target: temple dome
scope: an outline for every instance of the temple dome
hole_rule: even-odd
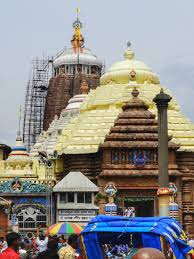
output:
[[[94,153],[98,151],[99,145],[103,143],[106,137],[122,109],[123,104],[127,102],[131,99],[131,93],[134,87],[138,89],[140,97],[149,107],[149,109],[153,114],[157,114],[157,110],[153,99],[161,90],[162,87],[166,93],[172,96],[172,93],[165,87],[160,85],[157,75],[148,68],[145,64],[134,59],[134,54],[129,45],[124,54],[126,59],[125,61],[115,63],[110,70],[101,77],[101,85],[94,90],[91,90],[87,97],[82,104],[80,108],[80,113],[76,119],[77,120],[70,120],[68,124],[62,131],[60,138],[58,138],[55,149],[59,155],[64,154],[79,154]],[[172,98],[168,108],[168,134],[173,136],[172,141],[176,144],[180,145],[179,151],[194,151],[194,125],[182,113],[180,107],[174,97]],[[130,73],[135,67],[135,73],[130,74]]]
[[[70,48],[68,49],[67,49],[58,57],[54,60],[53,64],[55,68],[59,67],[62,65],[72,65],[76,64],[89,65],[93,66],[94,65],[101,67],[103,66],[103,62],[99,59],[98,60],[97,56],[92,53],[90,49],[84,48],[79,52],[76,52],[74,48]]]
[[[135,55],[130,46],[130,44],[129,43],[127,48],[124,52],[124,59],[125,60],[114,63],[108,71],[108,72],[104,74],[101,78],[101,85],[106,84],[110,82],[119,83],[127,83],[131,81],[135,81],[138,83],[146,83],[159,84],[159,79],[158,75],[151,70],[147,65],[142,62],[135,59]]]
[[[7,160],[8,161],[22,160],[23,161],[25,160],[30,161],[29,154],[27,151],[27,148],[25,147],[21,137],[19,135],[16,139],[16,141],[15,146],[11,148],[11,152],[8,157]]]

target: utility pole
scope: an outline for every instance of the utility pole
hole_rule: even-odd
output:
[[[168,95],[163,92],[163,89],[161,89],[160,93],[156,95],[154,99],[153,100],[156,104],[158,111],[158,155],[159,175],[158,180],[159,188],[157,193],[158,197],[159,205],[159,216],[169,216],[169,198],[172,191],[169,188],[168,162],[168,122],[167,115],[168,103],[171,101],[172,97]]]

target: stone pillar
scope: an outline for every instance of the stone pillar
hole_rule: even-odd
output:
[[[156,103],[158,111],[158,153],[159,175],[158,179],[159,187],[158,191],[159,207],[159,216],[169,216],[169,196],[171,191],[168,186],[169,185],[168,164],[168,126],[167,115],[168,103],[170,102],[171,98],[171,97],[163,92],[163,89],[161,89],[160,93],[154,97],[153,101]]]

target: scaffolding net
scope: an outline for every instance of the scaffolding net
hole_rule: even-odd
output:
[[[32,61],[32,69],[30,77],[27,86],[26,93],[24,110],[23,125],[23,138],[25,145],[29,152],[31,147],[35,144],[37,139],[43,128],[43,122],[44,114],[46,99],[48,88],[49,80],[52,76],[52,59],[46,58],[41,59],[37,58]]]

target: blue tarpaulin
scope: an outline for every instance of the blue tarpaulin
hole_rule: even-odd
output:
[[[82,232],[81,234],[82,238],[82,246],[85,251],[85,258],[92,259],[103,259],[101,245],[106,244],[129,244],[136,248],[145,247],[151,247],[156,248],[164,252],[164,246],[168,245],[172,248],[175,258],[180,259],[184,259],[186,255],[191,249],[183,239],[183,231],[181,225],[175,220],[171,218],[167,217],[141,217],[131,218],[119,216],[109,216],[99,215],[90,221],[90,222]]]

